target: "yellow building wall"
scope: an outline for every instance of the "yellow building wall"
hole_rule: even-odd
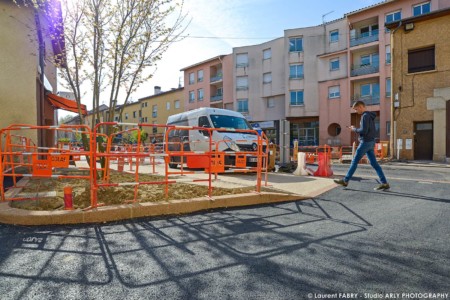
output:
[[[183,92],[183,88],[179,88],[174,90],[161,93],[147,98],[143,98],[139,101],[141,104],[140,109],[142,109],[142,117],[148,120],[144,123],[154,124],[158,124],[165,125],[169,116],[180,113],[185,111],[184,106]],[[164,128],[158,128],[156,133],[160,134],[164,133]],[[153,106],[156,106],[157,109],[156,116],[153,115]],[[177,100],[179,104],[179,108],[175,108],[175,103]],[[142,107],[142,103],[147,103]],[[166,106],[168,102],[170,107]]]
[[[38,54],[38,46],[33,9],[23,7],[19,7],[11,1],[0,1],[0,39],[1,43],[0,50],[0,128],[6,127],[12,124],[26,124],[37,125],[37,93],[39,75],[38,70],[39,61]],[[50,60],[46,59],[45,73],[55,92],[56,86],[56,68],[51,64]],[[53,55],[52,45],[48,34],[45,34],[47,25],[43,17],[41,20],[41,24],[44,29],[44,37],[47,55]],[[37,145],[37,132],[33,130],[22,131],[18,134],[30,137]]]
[[[434,121],[434,133],[445,131],[445,123],[441,122],[435,123],[433,110],[427,109],[427,99],[434,96],[434,90],[449,87],[450,69],[450,39],[447,38],[450,31],[450,14],[443,16],[414,22],[414,29],[410,31],[405,32],[402,26],[393,36],[392,62],[393,78],[392,76],[393,99],[397,93],[399,101],[399,108],[394,109],[394,120],[396,120],[396,130],[394,138],[403,140],[403,148],[399,153],[399,158],[409,160],[414,159],[414,122],[427,121]],[[415,73],[408,73],[408,50],[424,48],[435,44],[435,70]],[[439,138],[433,140],[434,148],[434,157],[445,157],[445,153],[436,153],[435,150],[442,147],[441,143],[445,143],[445,139]],[[409,150],[405,149],[405,139],[412,139],[413,143],[412,149]]]
[[[0,39],[1,43],[0,52],[0,127],[3,128],[15,123],[37,124],[36,91],[36,80],[38,60],[37,52],[38,46],[31,37],[34,33],[31,28],[35,28],[33,14],[31,10],[23,8],[19,8],[11,1],[0,1]]]

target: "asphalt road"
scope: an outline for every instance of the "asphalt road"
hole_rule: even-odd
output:
[[[228,209],[167,218],[149,218],[116,223],[80,226],[26,227],[0,225],[0,299],[283,299],[322,299],[328,296],[374,299],[386,298],[386,293],[398,293],[397,299],[420,299],[431,293],[450,293],[450,175],[448,169],[434,168],[402,168],[383,166],[392,187],[389,192],[377,192],[372,189],[376,186],[375,172],[366,166],[358,169],[355,179],[347,188],[338,187],[314,199],[281,204],[235,209]],[[336,174],[344,173],[348,166],[332,166]],[[353,293],[358,295],[341,295],[337,293]]]

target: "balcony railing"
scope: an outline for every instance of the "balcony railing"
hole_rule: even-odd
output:
[[[223,76],[222,74],[218,74],[210,78],[210,79],[211,84],[213,82],[221,81]]]
[[[377,61],[378,62],[373,62],[370,64],[352,65],[351,73],[351,77],[365,75],[369,74],[378,73],[379,71],[379,62]]]
[[[364,105],[379,105],[380,103],[380,95],[378,94],[374,94],[366,96],[361,96],[358,94],[356,94],[351,97],[352,102],[351,104],[352,106],[354,102],[358,101],[362,101],[366,104]]]
[[[223,100],[223,95],[215,95],[213,96],[212,96],[210,101],[212,102],[221,101]]]
[[[352,47],[368,43],[376,41],[378,41],[379,37],[379,31],[377,30],[373,30],[366,33],[360,34],[355,37],[350,39],[350,47]]]

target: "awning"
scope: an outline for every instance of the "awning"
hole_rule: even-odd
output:
[[[70,100],[56,95],[48,92],[47,97],[48,99],[54,107],[68,111],[78,113],[78,109],[76,101]],[[86,105],[81,104],[81,111],[83,115],[87,115],[87,112]]]

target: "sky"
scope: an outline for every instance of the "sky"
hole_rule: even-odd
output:
[[[300,0],[184,0],[184,12],[188,14],[187,19],[190,23],[183,35],[186,36],[182,41],[172,44],[159,63],[152,79],[140,86],[136,92],[131,95],[133,102],[143,97],[154,95],[154,86],[160,86],[163,92],[178,87],[179,83],[184,87],[183,76],[181,69],[216,56],[232,53],[233,47],[237,47],[260,44],[283,36],[286,29],[300,28],[319,25],[324,21],[330,21],[341,18],[347,13],[361,8],[381,2],[381,0],[318,0],[314,1]]]

